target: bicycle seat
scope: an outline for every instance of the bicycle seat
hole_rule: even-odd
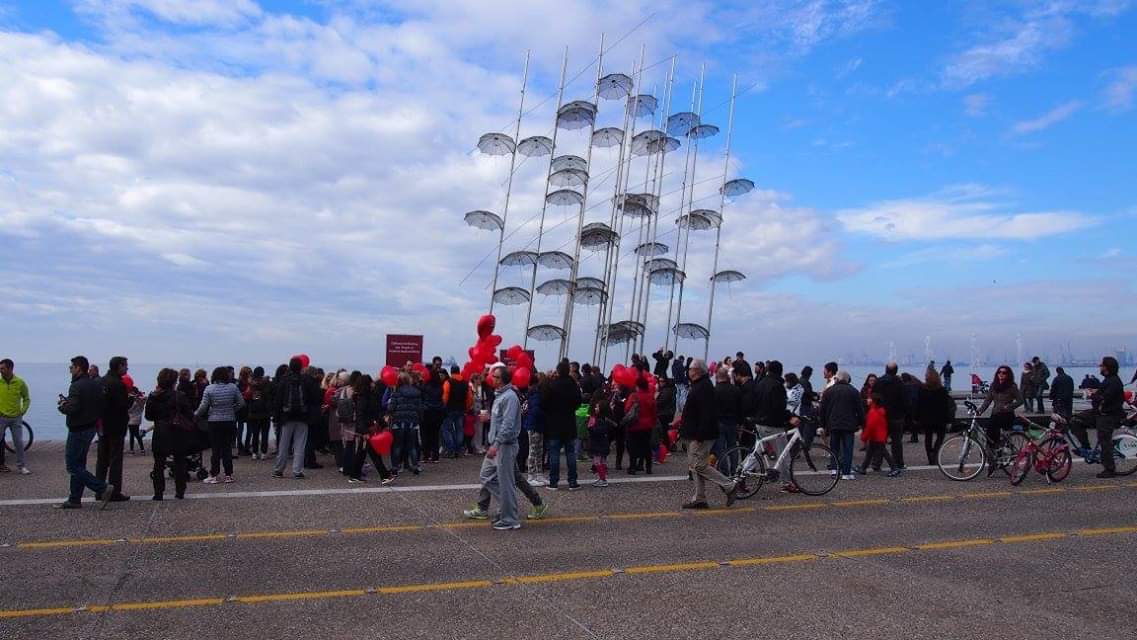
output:
[[[964,400],[964,404],[967,409],[973,413],[978,413],[978,408],[975,404],[968,400]]]

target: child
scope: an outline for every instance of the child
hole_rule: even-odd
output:
[[[862,432],[861,440],[867,445],[865,458],[861,466],[854,470],[861,475],[866,474],[871,466],[879,471],[881,458],[889,463],[890,470],[887,477],[893,478],[898,477],[901,472],[895,465],[885,445],[888,437],[888,429],[887,414],[880,395],[875,393],[870,396],[865,427]]]
[[[614,425],[609,394],[604,392],[597,392],[592,399],[588,422],[588,451],[592,457],[593,467],[599,478],[592,483],[594,487],[603,488],[608,486],[606,461],[610,451],[610,434]]]

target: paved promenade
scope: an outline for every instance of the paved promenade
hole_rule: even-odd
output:
[[[332,469],[314,470],[306,481],[270,478],[270,463],[238,459],[235,485],[192,484],[185,501],[150,502],[149,457],[127,456],[125,491],[134,497],[100,512],[92,503],[75,512],[51,509],[67,492],[60,444],[41,443],[29,453],[33,476],[0,475],[0,637],[7,638],[480,638],[914,638],[1137,637],[1133,611],[1137,572],[1132,552],[1137,541],[1137,476],[1106,481],[1092,477],[1099,468],[1077,463],[1069,479],[1054,487],[1035,474],[1015,489],[1002,474],[965,483],[948,482],[937,470],[916,467],[897,480],[875,475],[843,483],[823,499],[784,494],[769,486],[732,509],[690,513],[677,509],[691,489],[678,457],[657,468],[655,476],[612,474],[618,482],[603,490],[586,487],[593,477],[582,467],[582,491],[541,491],[552,503],[551,517],[513,532],[494,532],[487,523],[462,520],[461,513],[474,499],[479,458],[444,462],[388,488],[349,484]],[[909,464],[925,463],[922,450],[909,444]]]

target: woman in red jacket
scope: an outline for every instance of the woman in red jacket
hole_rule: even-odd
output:
[[[640,470],[652,475],[651,435],[657,421],[657,409],[654,395],[650,390],[646,377],[642,375],[636,380],[636,391],[628,396],[624,406],[626,432],[628,437],[629,461],[628,474],[633,475]]]
[[[862,431],[861,440],[867,444],[866,456],[861,466],[854,470],[861,475],[866,474],[871,466],[875,470],[880,470],[881,458],[889,463],[890,469],[887,477],[898,477],[901,472],[896,466],[885,444],[888,438],[888,425],[887,414],[880,395],[875,393],[870,396],[866,418],[865,427]]]

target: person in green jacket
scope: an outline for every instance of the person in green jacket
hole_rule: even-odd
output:
[[[25,463],[25,455],[23,437],[23,417],[31,406],[30,394],[26,383],[20,378],[14,375],[14,362],[10,359],[6,358],[0,361],[0,442],[5,437],[7,430],[11,429],[13,446],[16,453],[17,467],[20,474],[27,475],[31,473]],[[0,445],[0,472],[7,472],[11,470],[5,465],[4,454],[5,448]]]

